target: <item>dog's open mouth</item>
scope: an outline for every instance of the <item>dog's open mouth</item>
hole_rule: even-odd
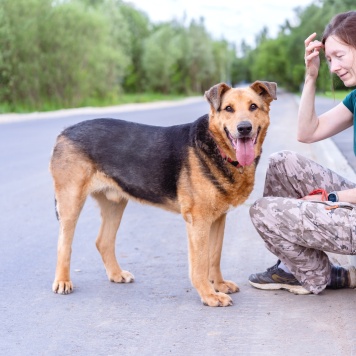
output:
[[[255,154],[254,147],[257,142],[258,137],[261,128],[259,126],[255,135],[251,137],[240,137],[234,138],[225,126],[225,131],[235,151],[236,155],[236,159],[241,166],[247,166],[252,164],[255,158]]]

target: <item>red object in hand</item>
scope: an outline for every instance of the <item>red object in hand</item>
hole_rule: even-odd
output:
[[[323,189],[316,189],[314,190],[307,195],[320,195],[321,193],[322,197],[322,201],[327,201],[328,197],[328,193]]]

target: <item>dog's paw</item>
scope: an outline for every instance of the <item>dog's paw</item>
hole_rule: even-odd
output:
[[[204,305],[215,307],[223,307],[230,306],[233,304],[232,300],[227,294],[218,292],[219,293],[214,294],[210,294],[206,296],[202,297],[202,301]]]
[[[63,294],[70,294],[73,290],[73,285],[71,281],[70,280],[64,281],[55,280],[52,285],[52,289],[54,293]]]
[[[111,273],[113,274],[109,275],[109,279],[111,282],[120,283],[132,283],[134,280],[134,276],[130,272],[121,270],[123,271],[121,271],[116,273]]]
[[[239,288],[236,283],[233,282],[228,280],[224,280],[223,282],[218,283],[214,283],[214,287],[217,292],[220,292],[228,294],[239,292]]]

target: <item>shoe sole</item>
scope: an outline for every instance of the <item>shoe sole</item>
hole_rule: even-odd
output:
[[[267,284],[259,284],[249,281],[250,284],[254,287],[258,289],[267,290],[286,290],[294,294],[301,295],[305,295],[310,294],[312,293],[304,288],[305,287],[299,286],[295,286],[284,284],[269,283]]]

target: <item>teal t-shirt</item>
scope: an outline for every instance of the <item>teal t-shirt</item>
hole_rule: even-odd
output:
[[[356,89],[347,95],[343,101],[343,104],[352,112],[354,119],[354,154],[356,155],[356,112]]]

